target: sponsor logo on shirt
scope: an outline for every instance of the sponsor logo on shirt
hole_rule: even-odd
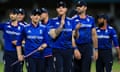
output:
[[[43,37],[41,36],[32,36],[30,35],[26,37],[29,39],[43,39]]]
[[[72,29],[64,29],[61,31],[72,31]]]
[[[15,35],[20,35],[20,33],[12,31],[6,30],[7,35],[8,34]]]
[[[101,38],[106,38],[106,39],[110,38],[110,36],[104,35],[98,35],[99,40]]]

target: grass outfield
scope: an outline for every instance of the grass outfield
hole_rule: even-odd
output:
[[[113,67],[113,71],[111,72],[120,72],[120,63],[119,65],[117,61],[114,61]],[[95,63],[93,61],[92,65],[91,72],[95,72]],[[0,63],[0,72],[3,72],[3,67],[4,69],[3,63]],[[24,68],[24,72],[26,72],[25,66]]]

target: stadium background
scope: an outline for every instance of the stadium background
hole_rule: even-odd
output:
[[[48,8],[49,13],[50,17],[55,17],[57,15],[55,9],[57,1],[58,0],[0,0],[0,22],[4,22],[8,20],[9,20],[8,13],[9,10],[13,8],[24,8],[26,12],[26,16],[25,21],[27,21],[29,24],[30,19],[29,18],[30,11],[35,8],[39,8],[43,7]],[[95,17],[96,17],[96,15],[101,13],[105,13],[109,16],[112,27],[113,25],[117,31],[117,32],[120,40],[120,0],[85,0],[88,4],[88,9],[87,13]],[[0,72],[4,72],[2,71],[1,71],[3,68],[3,63],[2,59],[3,53],[3,42],[4,40],[2,38],[2,32],[0,32],[0,68]],[[75,3],[79,0],[64,0],[67,4],[68,9],[69,8],[68,15],[69,17],[72,12],[74,8]],[[114,69],[116,69],[112,71],[114,72],[120,72],[120,64],[118,64],[115,62],[113,68]],[[116,62],[116,54],[114,49],[113,47],[113,52],[114,58]],[[93,62],[92,69],[95,69],[94,67],[94,63]],[[96,71],[94,70],[91,72]]]

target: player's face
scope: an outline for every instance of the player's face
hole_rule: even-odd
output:
[[[40,19],[40,15],[36,14],[37,15],[31,15],[31,18],[32,22],[37,23],[38,23]]]
[[[17,20],[19,21],[23,21],[25,16],[24,14],[19,13],[17,16]]]
[[[16,20],[17,18],[17,14],[10,13],[9,16],[12,21]]]
[[[102,18],[98,18],[97,22],[98,20],[98,24],[103,23],[104,23],[104,19]]]
[[[79,6],[75,8],[77,9],[75,10],[79,13],[77,14],[81,14],[86,12],[87,8],[86,6]]]
[[[48,13],[43,13],[40,15],[40,19],[43,20],[47,17],[48,17]]]
[[[56,9],[56,10],[58,14],[58,15],[62,15],[66,14],[67,10],[67,8],[66,7],[62,7],[62,6]]]

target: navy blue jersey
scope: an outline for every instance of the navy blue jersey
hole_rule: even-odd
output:
[[[9,51],[16,51],[16,46],[12,44],[12,41],[17,40],[21,33],[24,27],[24,26],[18,23],[18,27],[17,25],[16,27],[11,25],[11,22],[8,23],[7,21],[6,23],[0,24],[0,30],[4,31],[3,32],[4,44],[4,50]]]
[[[54,44],[52,47],[53,48],[62,48],[63,49],[72,48],[72,32],[74,28],[73,26],[75,22],[71,19],[67,17],[66,16],[65,21],[64,27],[62,31],[57,38],[53,40]],[[53,18],[50,25],[52,28],[56,29],[60,26],[61,18],[62,17],[55,17],[57,18]]]
[[[77,23],[75,25],[79,23],[81,24],[81,26],[79,30],[79,37],[76,41],[77,44],[83,44],[88,43],[92,43],[92,29],[95,28],[95,24],[94,19],[93,17],[87,15],[86,18],[82,19],[82,17],[81,19],[79,15],[75,15],[73,18],[73,20]]]
[[[99,28],[96,28],[97,33],[98,37],[98,49],[111,49],[112,47],[113,42],[115,47],[116,47],[120,46],[118,44],[118,40],[116,32],[113,27],[109,26],[108,25],[107,29],[103,30]]]
[[[40,44],[46,43],[45,38],[45,33],[46,27],[44,25],[38,24],[38,26],[36,27],[33,26],[33,24],[30,24],[25,26],[23,31],[21,35],[18,40],[17,45],[17,46],[21,46],[22,45],[21,42],[24,38],[25,42],[25,44],[24,49],[25,47],[24,52],[25,50],[25,55],[29,54],[29,53],[38,48],[42,45]],[[33,58],[43,58],[43,51],[39,52],[37,52],[32,55]]]
[[[53,40],[49,34],[49,30],[51,26],[50,25],[51,20],[49,19],[47,23],[45,24],[44,25],[41,21],[40,23],[46,27],[46,35],[45,36],[47,37],[45,37],[47,41],[48,46],[47,47],[46,49],[45,47],[44,54],[45,57],[53,55],[52,54],[52,52]]]

